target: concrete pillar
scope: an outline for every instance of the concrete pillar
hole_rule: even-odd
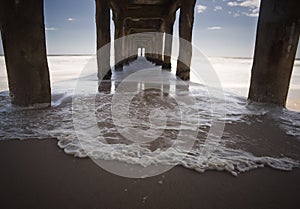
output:
[[[165,40],[164,57],[164,61],[162,67],[162,69],[167,70],[171,70],[171,56],[170,56],[172,52],[172,44],[173,40],[172,39],[173,34],[174,20],[176,19],[172,18],[172,20],[166,20],[165,23]]]
[[[129,64],[127,57],[128,59],[128,39],[127,34],[128,36],[127,32],[129,31],[127,31],[125,26],[123,21],[122,24],[122,38],[123,36],[122,41],[122,65],[125,66]]]
[[[11,100],[12,103],[19,106],[28,106],[36,104],[45,104],[46,106],[50,106],[51,100],[51,95],[49,73],[46,51],[43,5],[43,0],[32,0],[20,1],[2,0],[1,5],[2,9],[6,11],[5,15],[2,18],[1,30],[4,50],[10,90]]]
[[[5,18],[7,14],[6,15],[6,10],[5,6],[6,8],[5,3],[7,3],[3,0],[1,1],[0,2],[0,30],[3,23],[4,19]]]
[[[147,53],[146,57],[148,61],[153,62],[151,63],[156,63],[156,58],[155,53],[157,49],[156,46],[156,39],[155,34],[151,34],[151,44],[146,51]]]
[[[145,58],[150,62],[152,62],[151,55],[151,53],[150,53],[152,49],[151,50],[152,47],[151,46],[147,46],[145,49]]]
[[[125,26],[123,21],[123,37],[124,35],[123,42],[123,56],[122,54],[123,58],[123,66],[129,65],[130,61],[129,56],[130,58],[130,38],[128,37],[129,33],[128,27],[127,29]]]
[[[163,65],[163,56],[162,58],[163,50],[163,37],[164,37],[162,32],[160,30],[159,33],[156,34],[156,44],[155,42],[156,48],[155,61],[156,65]]]
[[[136,45],[136,42],[135,37],[132,37],[131,42],[131,55],[132,55],[130,59],[132,63],[133,62],[138,58],[138,49]]]
[[[297,0],[262,0],[258,25],[255,51],[250,90],[249,99],[257,102],[270,103],[276,104],[281,106],[285,105],[289,87],[290,80],[294,63],[299,38],[300,26],[300,2]]]
[[[122,36],[122,23],[119,19],[115,19],[114,21],[115,25],[115,41],[114,46],[115,52],[115,70],[120,71],[124,70],[123,69],[122,58],[123,50],[123,39],[121,38]],[[116,42],[116,40],[117,40],[119,41]]]
[[[133,42],[132,37],[128,37],[127,42],[127,52],[128,56],[127,54],[127,58],[129,65],[133,60]]]
[[[96,19],[97,41],[97,51],[98,73],[98,77],[100,80],[105,79],[110,79],[112,74],[110,68],[110,47],[104,47],[102,50],[98,51],[101,48],[107,44],[111,43],[110,22],[110,8],[109,1],[105,0],[96,0]],[[104,72],[108,70],[109,69],[110,70],[106,73]]]
[[[180,41],[179,56],[177,64],[177,70],[176,74],[180,79],[185,80],[189,80],[190,78],[190,67],[192,55],[192,48],[191,44],[192,38],[192,34],[194,19],[194,9],[196,0],[191,0],[189,1],[184,1],[181,6],[180,9],[179,30],[179,35],[181,39]]]

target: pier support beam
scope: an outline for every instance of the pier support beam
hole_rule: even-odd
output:
[[[192,48],[191,44],[192,38],[192,33],[194,21],[194,9],[196,0],[191,0],[183,3],[182,4],[180,8],[179,30],[180,42],[179,55],[177,63],[177,69],[176,76],[183,80],[189,80],[190,78],[190,67],[192,55]]]
[[[128,66],[130,63],[131,62],[130,58],[131,48],[131,41],[129,36],[130,34],[128,29],[125,25],[123,21],[123,37],[124,35],[123,42],[123,60],[122,62],[123,66]]]
[[[137,49],[135,49],[134,44],[134,42],[133,37],[129,37],[128,40],[128,46],[127,50],[128,54],[129,54],[127,58],[129,63],[129,64],[133,62],[137,59]]]
[[[51,99],[51,92],[50,87],[49,72],[46,53],[45,31],[44,24],[44,13],[43,0],[35,0],[17,1],[5,0],[1,2],[2,10],[5,10],[5,15],[1,17],[1,30],[7,70],[11,100],[12,103],[19,106],[28,106],[38,104],[43,104],[50,107]]]
[[[163,55],[162,57],[163,51],[163,37],[164,37],[162,32],[161,31],[160,29],[159,33],[156,34],[155,41],[156,39],[155,46],[156,46],[155,53],[155,64],[158,65],[163,65]]]
[[[1,28],[1,27],[4,21],[4,18],[7,16],[6,11],[6,7],[5,9],[6,5],[5,7],[6,2],[4,1],[0,1],[0,30]]]
[[[121,21],[117,19],[114,20],[115,26],[115,40],[114,45],[115,53],[115,70],[120,71],[124,70],[123,69],[122,58],[123,51],[123,48],[122,29],[123,26]],[[117,42],[115,41],[118,40]]]
[[[123,35],[122,42],[122,63],[123,67],[126,66],[130,65],[129,64],[128,55],[129,57],[128,48],[128,36],[127,38],[128,32],[124,24],[124,21],[122,24],[122,37]]]
[[[297,0],[262,0],[258,25],[256,42],[254,60],[252,71],[251,86],[250,88],[249,99],[253,101],[267,103],[271,103],[282,106],[285,106],[293,67],[299,38],[300,28],[300,2]]]
[[[146,48],[145,55],[146,58],[149,62],[156,63],[156,59],[155,55],[156,49],[156,38],[154,34],[152,34],[150,39],[150,43],[151,43],[147,49]]]
[[[174,19],[173,17],[171,20],[167,20],[165,23],[165,38],[164,55],[164,60],[163,64],[162,69],[167,70],[171,70],[171,61],[172,45],[173,41],[172,39],[173,35]]]
[[[111,42],[110,23],[110,8],[109,1],[105,0],[96,0],[96,19],[97,41],[97,51],[98,73],[98,77],[100,80],[105,79],[110,79],[112,74],[111,72],[110,65],[110,47],[106,47],[99,51],[102,47]],[[105,74],[104,74],[107,69],[109,69],[109,71]]]

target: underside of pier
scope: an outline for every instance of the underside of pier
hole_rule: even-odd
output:
[[[176,12],[180,8],[179,29],[179,36],[185,41],[192,42],[192,36],[194,17],[194,11],[196,0],[113,0],[109,1],[105,0],[96,0],[97,45],[98,50],[111,42],[110,10],[112,11],[115,30],[115,40],[134,34],[138,34],[152,32],[152,37],[142,38],[135,40],[124,38],[117,42],[120,44],[115,44],[115,69],[122,70],[123,66],[129,63],[137,57],[138,49],[142,47],[145,51],[145,55],[148,60],[162,66],[166,70],[171,70],[171,60],[170,56],[172,49],[172,38],[163,34],[168,34],[173,35],[173,30]],[[183,80],[189,80],[191,57],[192,59],[192,48],[187,46],[187,44],[181,43],[179,57],[177,67],[177,76]],[[101,51],[99,58],[99,78],[109,79],[111,75],[110,72],[103,74],[109,65],[110,59],[110,49],[108,48],[105,52]]]
[[[173,29],[177,11],[180,10],[179,21],[179,34],[180,40],[176,74],[180,80],[190,80],[190,68],[192,57],[192,46],[186,42],[191,43],[194,20],[194,12],[196,0],[95,0],[96,6],[96,16],[98,63],[98,79],[110,79],[112,69],[121,71],[124,66],[136,59],[139,51],[144,51],[143,55],[150,61],[161,66],[165,70],[171,70],[172,37],[165,34],[173,35]],[[46,51],[44,19],[44,0],[0,0],[0,24],[10,91],[12,103],[21,106],[28,106],[36,104],[43,104],[50,105],[51,99],[49,72]],[[253,101],[271,103],[281,106],[285,105],[299,38],[300,28],[300,0],[261,0],[261,5],[258,25],[249,99]],[[113,20],[115,28],[114,40],[121,40],[121,44],[115,44],[115,63],[113,68],[110,64],[111,48],[106,46],[111,42],[111,17]],[[137,39],[123,38],[138,33],[154,32],[152,36],[143,36]]]

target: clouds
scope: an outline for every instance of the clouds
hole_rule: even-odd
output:
[[[207,8],[207,6],[203,5],[197,5],[196,9],[197,7],[197,13],[200,14],[198,13],[203,13]]]
[[[222,6],[215,6],[214,9],[214,11],[217,11],[222,10]]]
[[[238,6],[252,8],[258,8],[260,4],[260,0],[237,0],[239,1],[228,2],[227,5],[233,7]]]
[[[227,5],[232,7],[237,6],[239,6],[239,3],[235,2],[228,2]]]
[[[240,6],[245,7],[251,7],[255,8],[259,7],[260,1],[261,0],[246,0],[242,2],[241,1]]]
[[[234,17],[239,17],[241,14],[238,12],[236,12],[228,11],[228,14],[233,16]]]
[[[255,8],[255,9],[250,10],[250,12],[243,12],[244,15],[251,17],[258,17],[259,15],[259,8]]]
[[[45,29],[47,32],[52,31],[57,31],[60,29],[56,27],[45,27]],[[66,18],[65,21],[68,22],[73,22],[77,20],[76,18],[70,17],[68,18]]]
[[[77,19],[70,17],[66,19],[66,21],[71,22],[75,21]]]
[[[230,7],[240,7],[245,9],[247,10],[241,13],[241,14],[250,17],[258,17],[259,13],[260,0],[240,0],[236,1],[233,1],[227,2],[227,5]],[[237,12],[233,12],[234,15],[237,16],[237,14],[240,15],[240,13],[239,11]]]
[[[223,28],[219,26],[212,26],[214,27],[209,27],[206,29],[211,30],[221,30]]]
[[[48,27],[46,25],[45,30],[48,31],[56,31],[61,30],[59,29],[62,28],[62,25],[60,24],[55,24],[57,25],[61,25],[58,27],[61,27],[59,28],[57,27],[52,27],[54,26]],[[61,18],[61,21],[70,22],[70,23],[76,21],[77,21],[77,19],[73,17],[69,17],[63,20]]]
[[[208,7],[204,5],[199,4],[199,5],[196,6],[197,10],[198,15],[200,13],[202,13],[207,10]],[[222,6],[215,6],[213,10],[215,11],[219,11],[222,10]]]
[[[211,12],[217,12],[220,14],[224,13],[225,14],[229,14],[230,16],[237,17],[243,16],[252,17],[258,17],[259,13],[260,4],[261,0],[207,0],[206,5],[199,4],[196,6],[197,12],[198,14],[203,13],[206,11],[208,12],[204,13],[207,15]]]
[[[45,30],[48,31],[57,31],[58,29],[59,28],[51,27],[46,27]]]

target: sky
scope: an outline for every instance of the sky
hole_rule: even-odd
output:
[[[241,57],[253,57],[259,8],[260,0],[198,0],[196,4],[195,13],[195,19],[193,35],[193,42],[206,56]],[[95,27],[95,0],[45,0],[45,19],[47,50],[48,54],[94,54],[96,46]],[[175,23],[174,34],[178,36],[178,19]],[[0,41],[0,53],[3,53],[2,45]],[[298,50],[297,57],[300,58],[300,50]]]

